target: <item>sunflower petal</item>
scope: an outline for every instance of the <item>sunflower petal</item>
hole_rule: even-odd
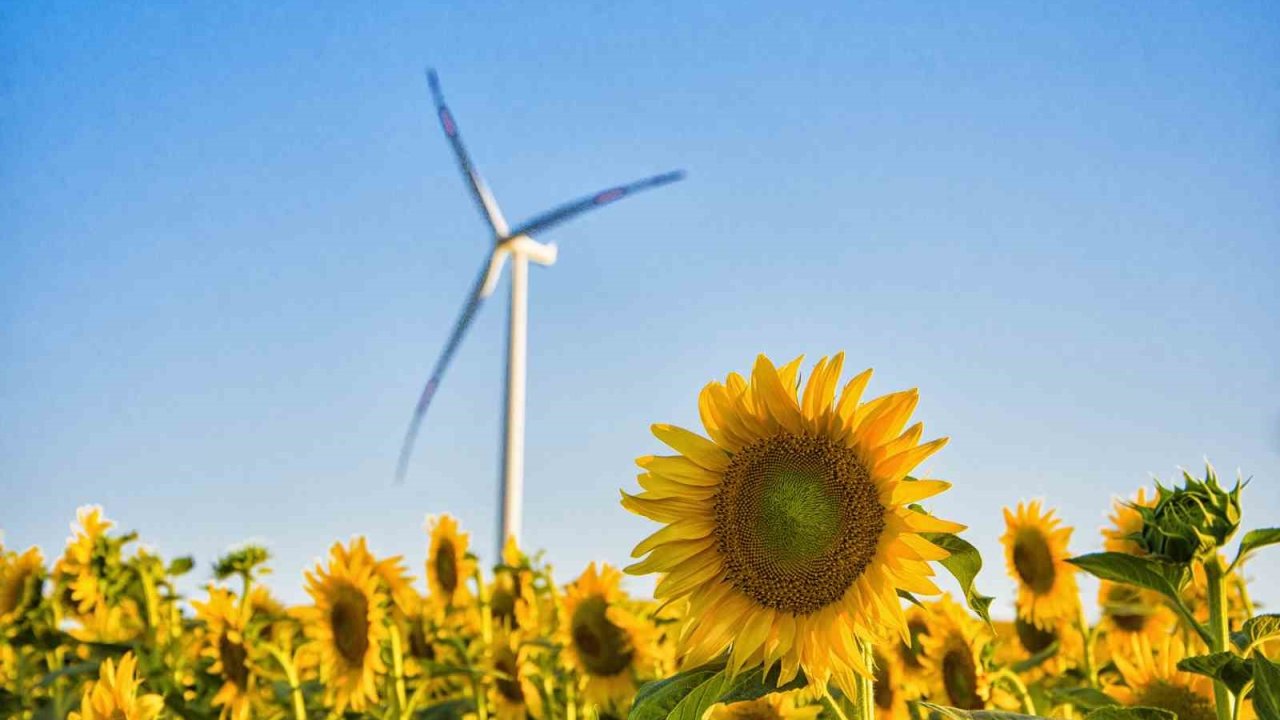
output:
[[[666,424],[653,424],[650,429],[657,438],[697,464],[708,470],[720,472],[727,468],[730,460],[729,455],[722,449],[711,441],[683,428]]]

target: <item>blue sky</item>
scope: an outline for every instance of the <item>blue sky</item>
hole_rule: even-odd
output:
[[[876,367],[873,392],[919,386],[926,433],[953,438],[928,469],[956,484],[931,507],[965,523],[989,561],[983,584],[1007,615],[1013,602],[998,545],[1002,506],[1041,496],[1077,528],[1073,550],[1095,550],[1111,497],[1210,458],[1224,475],[1250,475],[1245,523],[1257,526],[1280,517],[1280,202],[1280,13],[1274,4],[1031,5],[652,3],[617,4],[226,3],[201,7],[35,3],[0,8],[0,497],[6,543],[58,553],[77,505],[94,502],[168,555],[191,551],[203,565],[240,540],[262,540],[276,553],[274,585],[290,600],[302,600],[301,571],[335,539],[365,532],[377,552],[404,554],[421,574],[426,513],[458,514],[482,555],[492,559],[505,308],[485,306],[428,416],[408,484],[391,485],[396,453],[412,405],[488,242],[434,119],[422,69],[435,65],[476,160],[513,221],[611,183],[683,166],[690,178],[557,229],[560,262],[531,272],[526,544],[546,549],[565,580],[594,558],[619,563],[652,526],[617,506],[617,488],[634,486],[633,457],[661,449],[646,430],[652,421],[695,425],[697,389],[765,352],[779,359],[847,350],[849,368]],[[1280,550],[1252,566],[1258,599],[1280,607]]]

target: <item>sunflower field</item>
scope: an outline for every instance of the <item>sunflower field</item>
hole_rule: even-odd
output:
[[[863,400],[870,370],[842,381],[843,354],[818,360],[803,380],[801,358],[779,366],[760,355],[747,377],[736,373],[704,387],[697,400],[701,432],[658,423],[651,429],[671,454],[640,457],[637,484],[621,490],[622,507],[657,523],[623,568],[597,563],[559,577],[545,558],[508,541],[500,557],[484,562],[469,551],[469,537],[449,515],[428,517],[425,567],[411,569],[401,557],[376,557],[361,537],[338,543],[302,578],[309,603],[286,607],[268,589],[269,553],[259,546],[243,546],[198,571],[208,580],[193,598],[179,593],[176,578],[196,571],[193,560],[147,551],[96,507],[81,508],[61,554],[0,546],[0,716],[31,719],[273,718],[295,720],[367,717],[395,720],[841,720],[1023,717],[1215,720],[1280,720],[1280,615],[1258,613],[1241,570],[1252,554],[1280,541],[1280,528],[1242,530],[1242,483],[1224,487],[1213,472],[1139,489],[1114,504],[1100,553],[1072,556],[1069,528],[1040,500],[1004,508],[1003,568],[1018,585],[1013,621],[993,620],[979,585],[983,558],[962,536],[965,527],[939,516],[949,484],[916,471],[947,439],[925,440],[922,424],[909,422],[919,399],[915,389]],[[623,588],[623,574],[657,575],[653,598],[632,597]],[[1101,579],[1098,597],[1081,597],[1079,572]],[[960,596],[943,593],[934,580],[939,570],[954,577]]]

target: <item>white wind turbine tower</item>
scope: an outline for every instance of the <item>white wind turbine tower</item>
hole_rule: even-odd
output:
[[[677,181],[685,177],[682,171],[669,172],[624,185],[616,186],[554,208],[531,219],[512,230],[508,226],[495,200],[467,154],[454,119],[446,106],[435,71],[428,70],[428,79],[439,119],[474,199],[488,222],[494,241],[417,403],[400,452],[396,480],[403,481],[419,427],[444,373],[482,302],[497,288],[505,262],[511,260],[511,282],[502,463],[500,524],[497,547],[499,552],[507,537],[520,535],[523,479],[526,367],[528,262],[532,261],[544,266],[554,264],[557,254],[556,245],[536,242],[531,236],[554,227],[588,211],[611,203],[633,193]]]

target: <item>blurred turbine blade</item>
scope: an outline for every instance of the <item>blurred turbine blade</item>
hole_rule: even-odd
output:
[[[661,186],[683,179],[685,175],[684,171],[678,170],[654,176],[625,185],[616,186],[565,204],[535,217],[509,233],[510,238],[520,235],[532,235],[561,224],[583,213],[606,205],[640,191]]]
[[[483,300],[481,290],[489,270],[489,261],[486,259],[470,291],[445,345],[419,398],[400,451],[395,480],[397,484],[402,483],[407,473],[408,464],[420,426],[431,401],[450,362]]]
[[[506,223],[490,191],[472,162],[463,143],[456,121],[446,105],[436,72],[432,69],[427,69],[427,76],[429,85],[441,125],[452,147],[455,157],[476,202],[496,237],[504,237],[508,234]]]

